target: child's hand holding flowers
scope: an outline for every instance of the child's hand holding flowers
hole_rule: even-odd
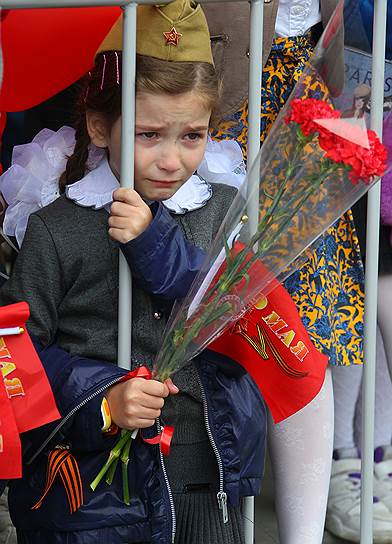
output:
[[[133,377],[110,388],[105,395],[108,403],[112,422],[122,429],[121,433],[106,462],[89,487],[94,490],[106,475],[106,483],[111,485],[119,462],[121,460],[123,485],[123,499],[126,504],[130,504],[130,499],[128,477],[128,465],[132,441],[136,436],[139,429],[151,427],[160,416],[165,400],[171,394],[177,394],[179,390],[169,377],[164,383],[151,379],[151,374],[145,367],[141,367],[133,373],[143,369],[144,377]],[[164,438],[166,444],[169,449],[173,428],[166,427],[166,432],[162,431],[160,438]],[[149,443],[156,443],[154,439]]]
[[[171,394],[177,394],[179,390],[169,378],[165,383],[154,380],[148,380],[141,378],[134,378],[130,380],[116,385],[110,388],[106,395],[110,410],[112,420],[119,428],[131,430],[142,428],[147,428],[154,425],[156,419],[160,417],[161,411],[164,405],[164,399]]]

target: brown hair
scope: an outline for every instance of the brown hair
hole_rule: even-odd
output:
[[[69,157],[64,171],[59,180],[60,193],[64,192],[66,186],[79,180],[85,175],[90,143],[86,122],[86,110],[95,111],[103,114],[110,129],[121,113],[121,51],[109,51],[98,55],[93,69],[82,81],[82,88],[78,102],[75,137],[76,141],[73,154]],[[136,55],[136,93],[147,92],[158,94],[178,95],[192,91],[198,94],[205,102],[212,111],[219,101],[221,91],[221,84],[213,66],[205,62],[173,62],[165,61],[146,56]]]

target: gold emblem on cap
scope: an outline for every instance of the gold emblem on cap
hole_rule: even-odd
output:
[[[177,46],[181,37],[182,37],[182,34],[178,32],[177,31],[174,26],[173,26],[170,31],[166,32],[163,33],[166,40],[166,45],[172,45]]]

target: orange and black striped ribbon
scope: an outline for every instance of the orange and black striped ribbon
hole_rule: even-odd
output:
[[[284,359],[275,346],[269,337],[268,333],[268,329],[264,328],[261,323],[257,325],[257,328],[260,339],[263,337],[266,344],[270,350],[273,357],[276,362],[281,369],[285,373],[293,378],[304,378],[310,373],[306,371],[305,372],[297,370],[286,363]]]
[[[31,509],[38,509],[50,490],[55,480],[57,475],[60,475],[62,481],[66,492],[71,514],[77,511],[83,503],[83,494],[82,483],[79,469],[75,457],[66,449],[57,448],[49,452],[48,457],[47,477],[44,491],[41,497]]]

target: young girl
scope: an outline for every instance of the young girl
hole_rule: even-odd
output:
[[[31,455],[43,449],[33,463],[25,466],[23,480],[13,482],[10,492],[10,510],[21,543],[151,542],[156,543],[239,543],[243,541],[239,501],[241,496],[257,494],[262,474],[265,431],[265,416],[259,391],[251,379],[236,367],[230,367],[224,359],[206,352],[176,375],[177,386],[136,378],[116,384],[126,372],[115,365],[117,326],[118,251],[116,242],[125,243],[136,255],[154,262],[154,254],[145,255],[147,246],[158,250],[153,272],[168,281],[163,292],[170,300],[182,295],[178,283],[169,283],[180,267],[176,254],[167,254],[165,262],[158,260],[160,248],[176,235],[192,254],[193,245],[207,250],[235,194],[235,189],[217,184],[212,187],[198,178],[193,180],[196,196],[186,204],[190,212],[174,217],[158,202],[164,200],[175,209],[178,191],[192,175],[203,158],[211,112],[218,97],[219,86],[212,63],[208,30],[200,6],[178,0],[164,7],[139,7],[138,19],[135,180],[136,191],[117,189],[109,217],[104,207],[110,206],[120,167],[121,117],[121,53],[113,43],[103,45],[82,94],[80,118],[76,131],[76,145],[58,185],[62,196],[30,217],[23,243],[11,278],[0,294],[1,304],[27,299],[31,308],[30,330],[45,347],[55,341],[60,347],[39,348],[64,419],[53,441],[47,444],[48,429],[42,429],[28,437]],[[176,428],[170,457],[165,462],[156,447],[145,444],[141,438],[135,439],[128,468],[132,499],[129,507],[122,502],[121,475],[117,474],[111,487],[102,482],[94,493],[88,486],[103,464],[116,438],[102,431],[101,408],[104,396],[109,406],[112,422],[125,429],[152,427],[159,416]],[[150,295],[136,284],[133,293],[133,337],[132,368],[152,363],[162,337],[170,305],[160,297]],[[55,477],[60,457],[70,462],[60,472],[64,487]],[[101,160],[91,153],[91,143],[105,151]],[[42,499],[47,467],[49,476],[46,496]]]

